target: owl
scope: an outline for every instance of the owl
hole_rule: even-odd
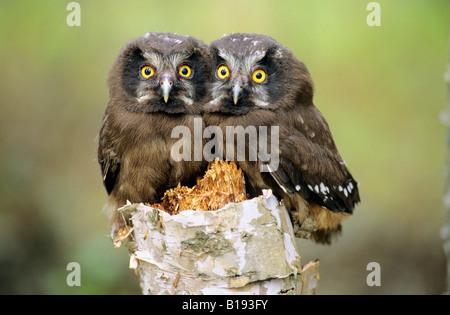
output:
[[[197,123],[202,124],[200,113],[208,97],[207,85],[210,80],[210,60],[207,45],[194,37],[168,33],[149,33],[144,36],[130,41],[122,48],[109,73],[108,82],[110,97],[104,116],[98,139],[98,160],[102,173],[104,185],[109,196],[106,206],[112,217],[112,236],[125,224],[128,218],[123,218],[117,210],[129,201],[135,203],[143,202],[152,203],[159,202],[165,191],[178,185],[194,185],[198,175],[202,175],[207,167],[206,162],[191,155],[191,159],[174,160],[170,150],[178,139],[171,134],[173,129],[180,126],[192,131]]]
[[[291,51],[270,37],[257,34],[245,34],[239,33],[226,36],[212,42],[209,47],[212,65],[212,82],[210,87],[211,101],[205,105],[204,120],[207,126],[218,126],[223,134],[223,143],[219,151],[228,159],[234,159],[245,174],[247,190],[250,197],[259,196],[263,189],[271,189],[275,195],[282,199],[291,216],[296,235],[301,237],[308,235],[319,243],[329,243],[341,232],[341,221],[352,213],[356,204],[360,201],[358,186],[336,148],[328,123],[313,102],[313,81],[305,65],[295,57]],[[262,150],[270,151],[275,163],[268,164],[268,159],[263,159]],[[245,151],[245,158],[237,157],[238,150]],[[251,138],[268,142],[255,145]],[[251,131],[256,131],[257,135],[252,136]],[[236,147],[230,147],[229,143],[234,143]],[[261,137],[263,130],[267,136]]]

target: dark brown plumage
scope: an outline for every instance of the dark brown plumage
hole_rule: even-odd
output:
[[[279,136],[271,141],[277,141],[279,162],[271,166],[261,158],[260,146],[258,149],[258,161],[249,161],[250,152],[256,150],[249,147],[249,141],[245,142],[246,159],[239,161],[236,156],[236,149],[233,157],[246,175],[246,183],[250,197],[260,195],[262,189],[271,188],[278,197],[283,199],[291,214],[297,235],[311,232],[317,242],[330,243],[333,235],[341,231],[341,220],[352,213],[356,203],[360,202],[357,184],[350,173],[344,161],[339,154],[326,120],[313,103],[313,82],[307,69],[303,63],[296,59],[292,52],[268,36],[253,34],[230,34],[210,43],[210,51],[212,62],[212,82],[210,91],[212,99],[205,107],[204,119],[207,126],[220,126],[225,137],[223,146],[218,152],[223,151],[226,158],[227,150],[225,142],[227,126],[256,127],[260,135],[259,126],[273,127],[278,126]],[[271,135],[275,135],[275,129],[269,128],[268,151],[270,151]],[[270,166],[261,172],[263,165]]]
[[[98,157],[102,172],[104,184],[109,196],[107,207],[112,215],[113,233],[125,223],[116,210],[128,202],[145,202],[152,203],[159,202],[166,190],[176,186],[179,182],[183,185],[194,185],[198,175],[202,175],[206,168],[205,161],[195,161],[193,151],[191,161],[175,161],[171,156],[172,145],[180,139],[172,137],[172,129],[177,126],[187,126],[191,132],[194,128],[194,119],[201,124],[200,111],[208,96],[206,85],[209,81],[210,61],[206,46],[203,42],[192,37],[168,33],[149,33],[144,36],[130,41],[123,47],[110,71],[108,82],[110,93],[110,100],[105,113],[99,136]]]

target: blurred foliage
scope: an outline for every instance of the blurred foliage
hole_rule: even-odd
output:
[[[109,70],[122,45],[128,40],[152,31],[166,31],[192,35],[208,43],[228,32],[254,32],[270,35],[294,51],[295,55],[306,63],[315,81],[315,103],[327,118],[341,153],[360,185],[362,202],[351,219],[345,222],[343,235],[336,244],[326,247],[299,240],[304,263],[317,257],[322,261],[319,294],[439,294],[445,290],[445,263],[439,231],[443,223],[442,195],[445,178],[445,129],[437,116],[445,108],[446,88],[443,76],[447,64],[448,2],[420,0],[379,1],[381,8],[381,27],[369,27],[366,23],[368,1],[354,0],[286,1],[252,0],[131,1],[81,0],[81,27],[69,27],[66,23],[68,1],[2,1],[0,8],[0,293],[83,294],[140,293],[137,277],[128,268],[128,254],[126,248],[114,249],[109,238],[106,217],[101,210],[106,197],[96,159],[96,137],[108,98],[106,79]],[[368,287],[366,266],[371,260],[381,264],[381,287]],[[68,287],[66,265],[72,261],[81,263],[81,287]]]

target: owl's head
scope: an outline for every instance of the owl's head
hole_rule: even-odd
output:
[[[297,104],[308,104],[312,102],[313,84],[309,73],[305,65],[294,56],[292,52],[269,36],[257,34],[251,34],[235,33],[237,34],[226,35],[210,44],[210,52],[212,64],[212,82],[210,91],[212,100],[208,103],[205,110],[209,112],[220,112],[235,115],[242,115],[256,108],[276,109],[280,107],[293,106]]]
[[[148,33],[144,36],[130,41],[123,47],[112,68],[108,80],[110,91],[111,99],[125,106],[127,110],[135,112],[165,112],[170,114],[192,112],[198,112],[201,101],[207,94],[207,86],[210,76],[210,60],[207,46],[201,41],[193,37],[169,33]]]

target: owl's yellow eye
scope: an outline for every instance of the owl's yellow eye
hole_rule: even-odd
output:
[[[258,69],[253,72],[252,79],[257,83],[261,83],[265,81],[266,77],[266,73],[265,71],[261,69]]]
[[[220,79],[224,79],[228,77],[230,74],[228,67],[224,65],[223,65],[219,67],[217,71],[217,75]]]
[[[188,66],[188,65],[184,65],[179,68],[179,73],[182,77],[187,78],[189,78],[191,76],[192,72],[191,67]]]
[[[151,67],[147,65],[148,66],[143,66],[140,73],[141,75],[144,79],[148,79],[154,75],[155,73],[154,69]]]

